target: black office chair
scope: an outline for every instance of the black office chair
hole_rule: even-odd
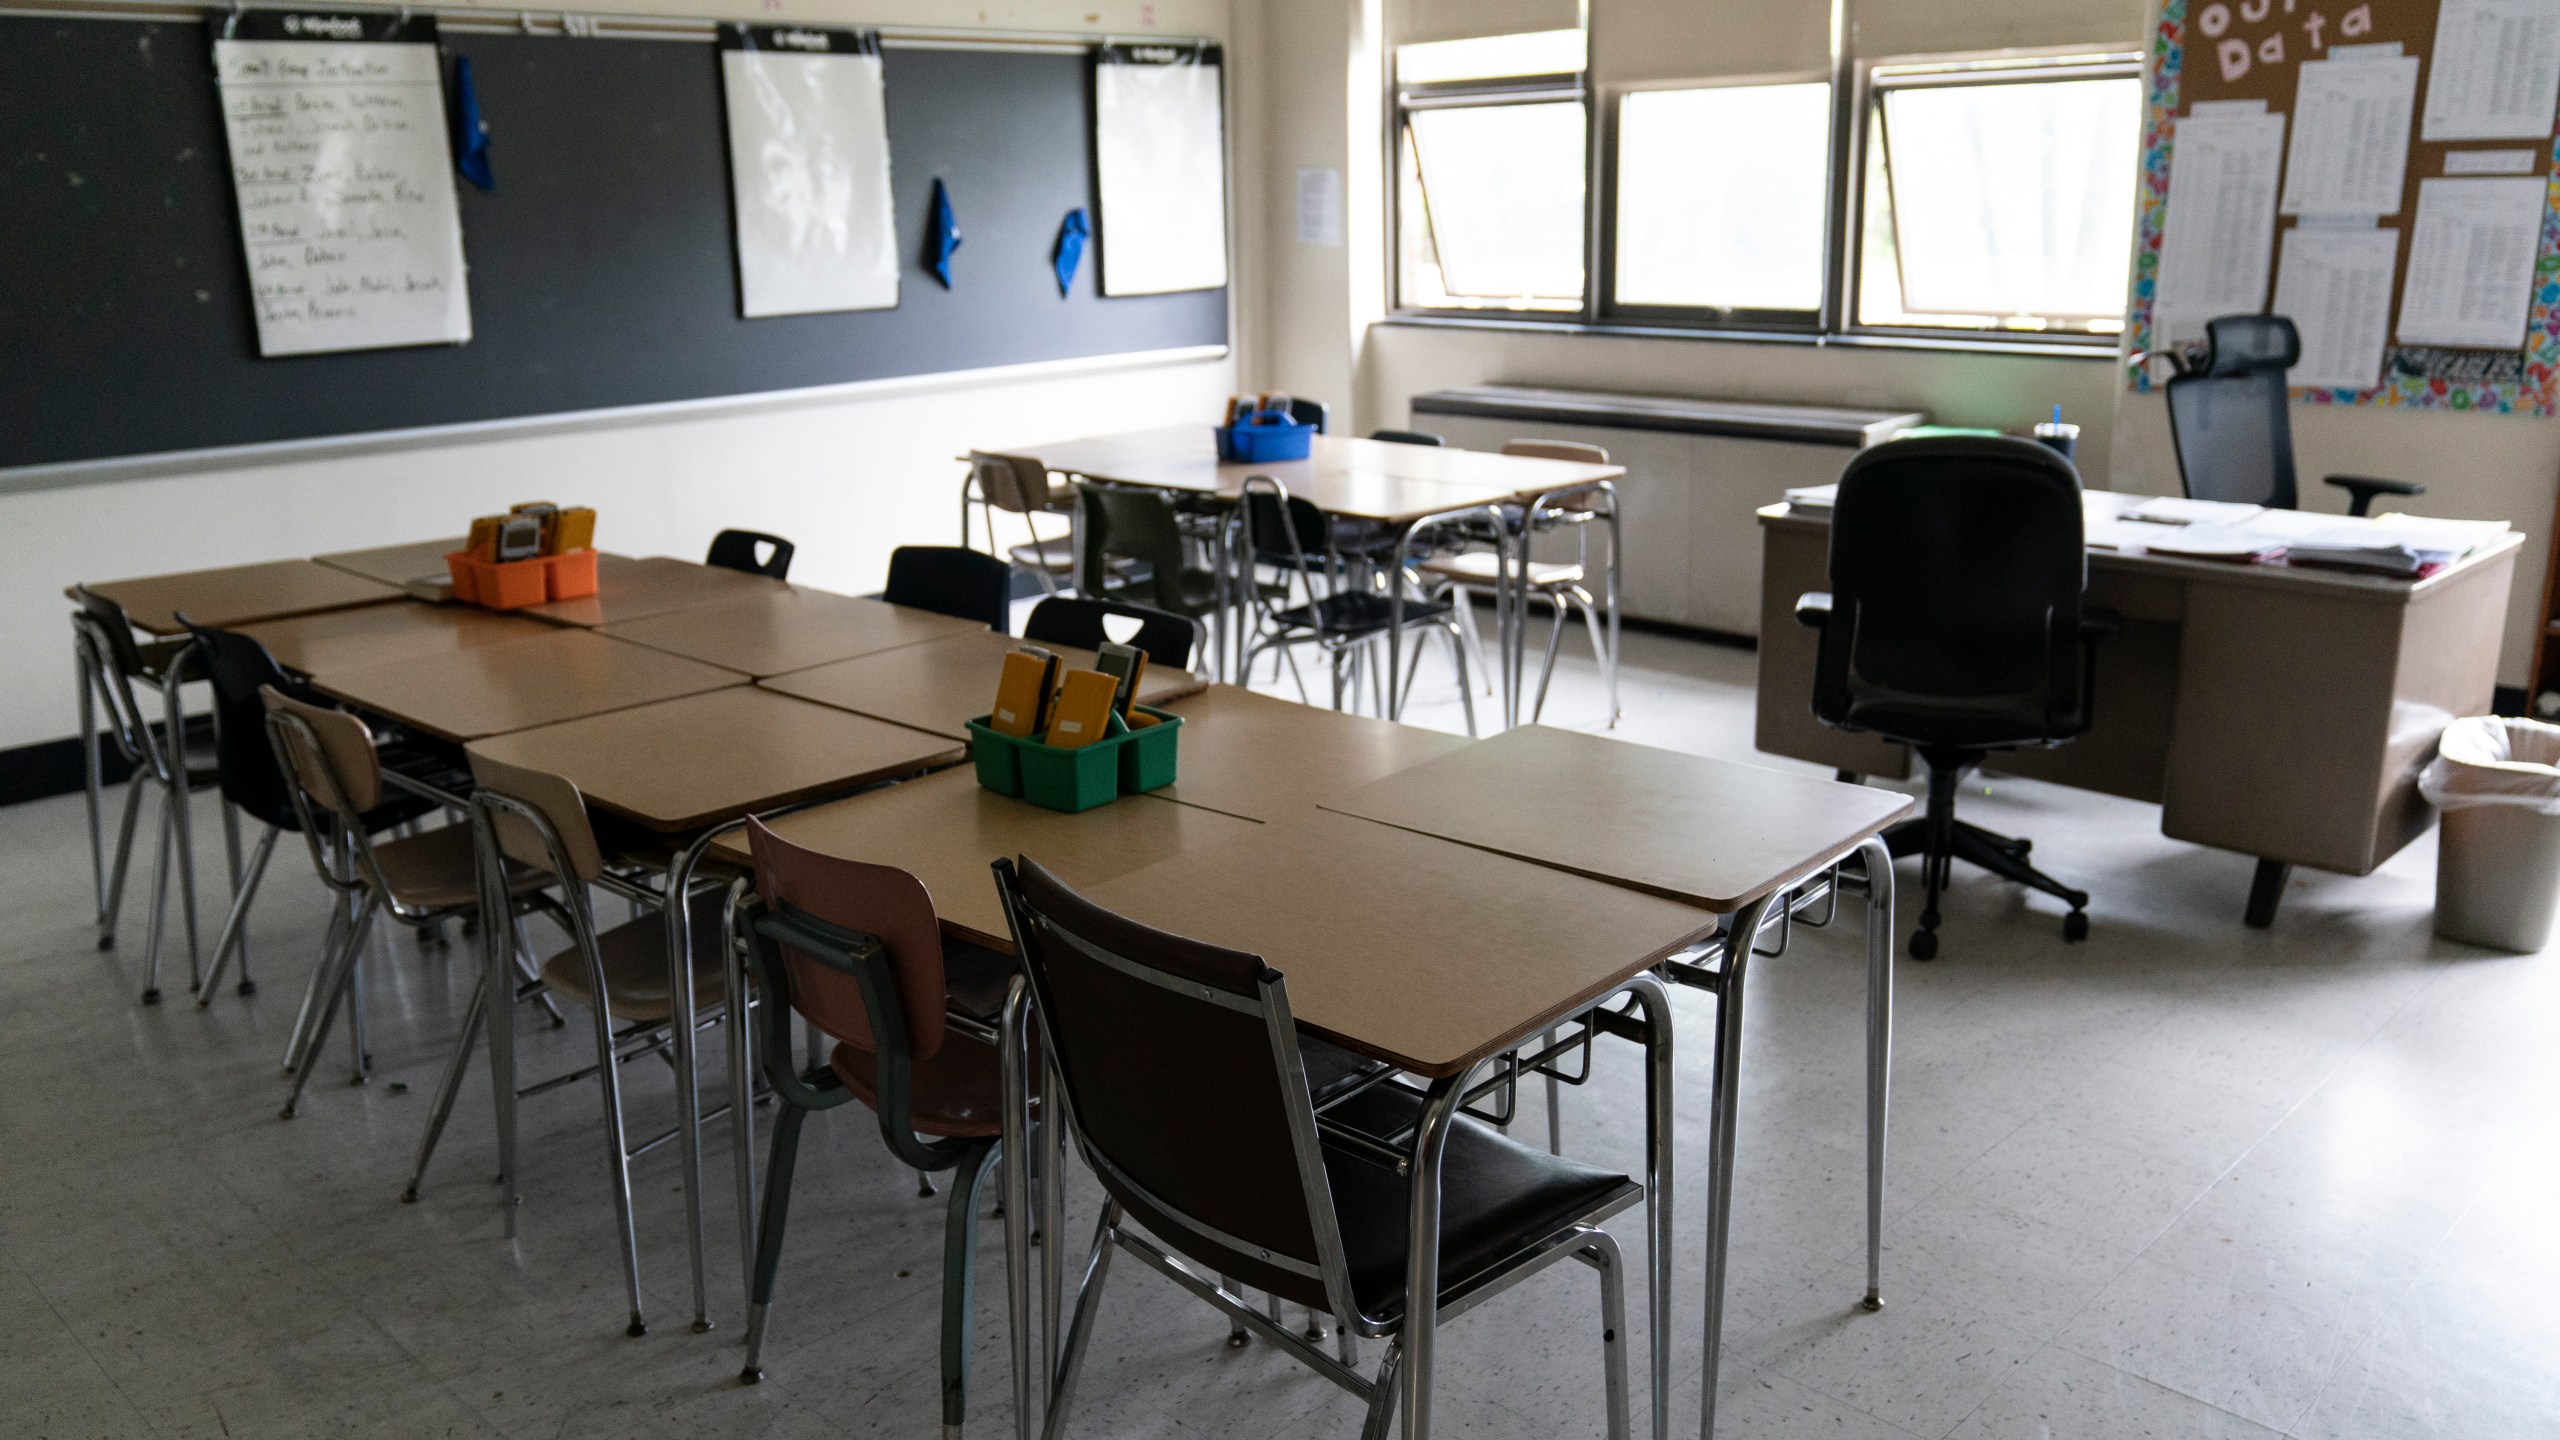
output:
[[[705,564],[785,580],[796,549],[791,541],[766,533],[728,528],[718,533],[710,545]],[[759,547],[768,547],[764,558],[758,557]]]
[[[2186,494],[2191,498],[2256,504],[2275,509],[2299,508],[2286,373],[2300,356],[2300,337],[2291,319],[2277,315],[2230,315],[2210,320],[2202,347],[2165,352],[2176,372],[2165,386],[2173,442]],[[2422,484],[2374,477],[2333,475],[2323,481],[2350,493],[2349,514],[2366,516],[2376,495],[2410,497],[2425,493]]]
[[[903,546],[893,550],[883,599],[892,603],[986,623],[998,634],[1008,633],[1012,580],[1011,566],[1004,560],[970,548],[950,546]]]
[[[1329,407],[1323,402],[1309,398],[1292,396],[1289,408],[1292,420],[1299,424],[1313,425],[1318,434],[1329,433]]]
[[[2064,900],[2066,941],[2085,939],[2087,895],[2047,876],[2026,861],[2031,845],[1954,819],[1957,785],[1992,752],[2067,742],[2089,727],[2095,646],[2116,629],[2113,615],[2083,608],[2086,572],[2079,479],[2070,463],[2037,442],[2010,437],[1965,436],[1894,440],[1860,452],[1842,474],[1833,512],[1829,559],[1830,593],[1808,593],[1797,601],[1797,619],[1820,633],[1812,708],[1817,719],[1836,728],[1872,733],[1913,747],[1929,771],[1925,817],[1897,825],[1885,836],[1894,855],[1923,854],[1926,899],[1909,953],[1923,961],[1936,955],[1937,900],[1956,858]]]
[[[1371,432],[1370,439],[1383,442],[1413,445],[1438,447],[1447,445],[1445,438],[1434,433],[1396,429],[1379,429]]]
[[[1081,597],[1049,597],[1036,604],[1026,622],[1022,638],[1035,643],[1065,645],[1093,651],[1112,638],[1105,626],[1107,616],[1135,619],[1140,627],[1127,643],[1146,653],[1150,664],[1188,670],[1197,636],[1197,625],[1189,618],[1149,606]]]

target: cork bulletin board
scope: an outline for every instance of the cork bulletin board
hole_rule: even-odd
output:
[[[2560,409],[2560,149],[2555,140],[2555,85],[2560,85],[2560,3],[2527,0],[2162,0],[2152,38],[2128,346],[2137,356],[2199,337],[2208,314],[2275,311],[2292,315],[2305,335],[2294,395],[2305,402],[2550,414]],[[2137,391],[2151,388],[2150,367],[2134,365],[2128,380]],[[2184,171],[2177,155],[2181,131],[2189,137]]]

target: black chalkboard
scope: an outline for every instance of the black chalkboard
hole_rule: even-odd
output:
[[[459,187],[475,339],[466,345],[259,359],[203,26],[0,16],[0,468],[320,437],[756,393],[1001,365],[1225,343],[1226,292],[1102,299],[1092,253],[1063,300],[1049,262],[1064,213],[1092,202],[1088,57],[1077,53],[891,48],[885,58],[895,204],[906,269],[896,310],[742,320],[738,310],[719,66],[713,43],[446,33],[445,49],[471,58],[497,179],[494,193]],[[947,183],[964,239],[948,292],[921,265],[934,179]]]

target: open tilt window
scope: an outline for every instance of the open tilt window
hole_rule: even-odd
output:
[[[1583,31],[1572,29],[1401,45],[1397,52],[1397,305],[1408,310],[1480,312],[1580,312],[1584,306],[1587,142]]]

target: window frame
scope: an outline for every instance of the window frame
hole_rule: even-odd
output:
[[[1870,139],[1881,131],[1884,98],[1896,89],[1965,88],[2119,78],[2144,79],[2142,53],[2111,46],[2074,46],[2025,50],[1884,57],[1856,62],[1841,127],[1852,132],[1845,146],[1835,145],[1835,190],[1842,198],[1831,236],[1837,263],[1831,282],[1837,317],[1836,333],[1841,337],[1904,340],[1999,342],[2000,347],[2115,355],[2123,332],[1917,325],[1869,324],[1858,320],[1858,288],[1864,265],[1869,172],[1878,159],[1870,154]],[[2129,262],[2136,237],[2129,233],[2124,239]],[[2138,185],[2141,140],[2134,138]],[[1890,166],[1889,141],[1880,160]]]
[[[1593,241],[1587,219],[1595,186],[1587,147],[1595,119],[1585,72],[1404,84],[1392,79],[1393,50],[1389,49],[1391,123],[1388,134],[1386,266],[1390,316],[1444,320],[1496,320],[1540,324],[1580,324],[1590,319],[1595,291]],[[1410,133],[1411,116],[1418,111],[1574,102],[1583,108],[1586,146],[1584,182],[1585,223],[1582,239],[1583,300],[1579,308],[1546,310],[1496,306],[1424,306],[1405,303],[1403,193],[1407,152],[1413,152],[1419,170],[1419,146]]]

